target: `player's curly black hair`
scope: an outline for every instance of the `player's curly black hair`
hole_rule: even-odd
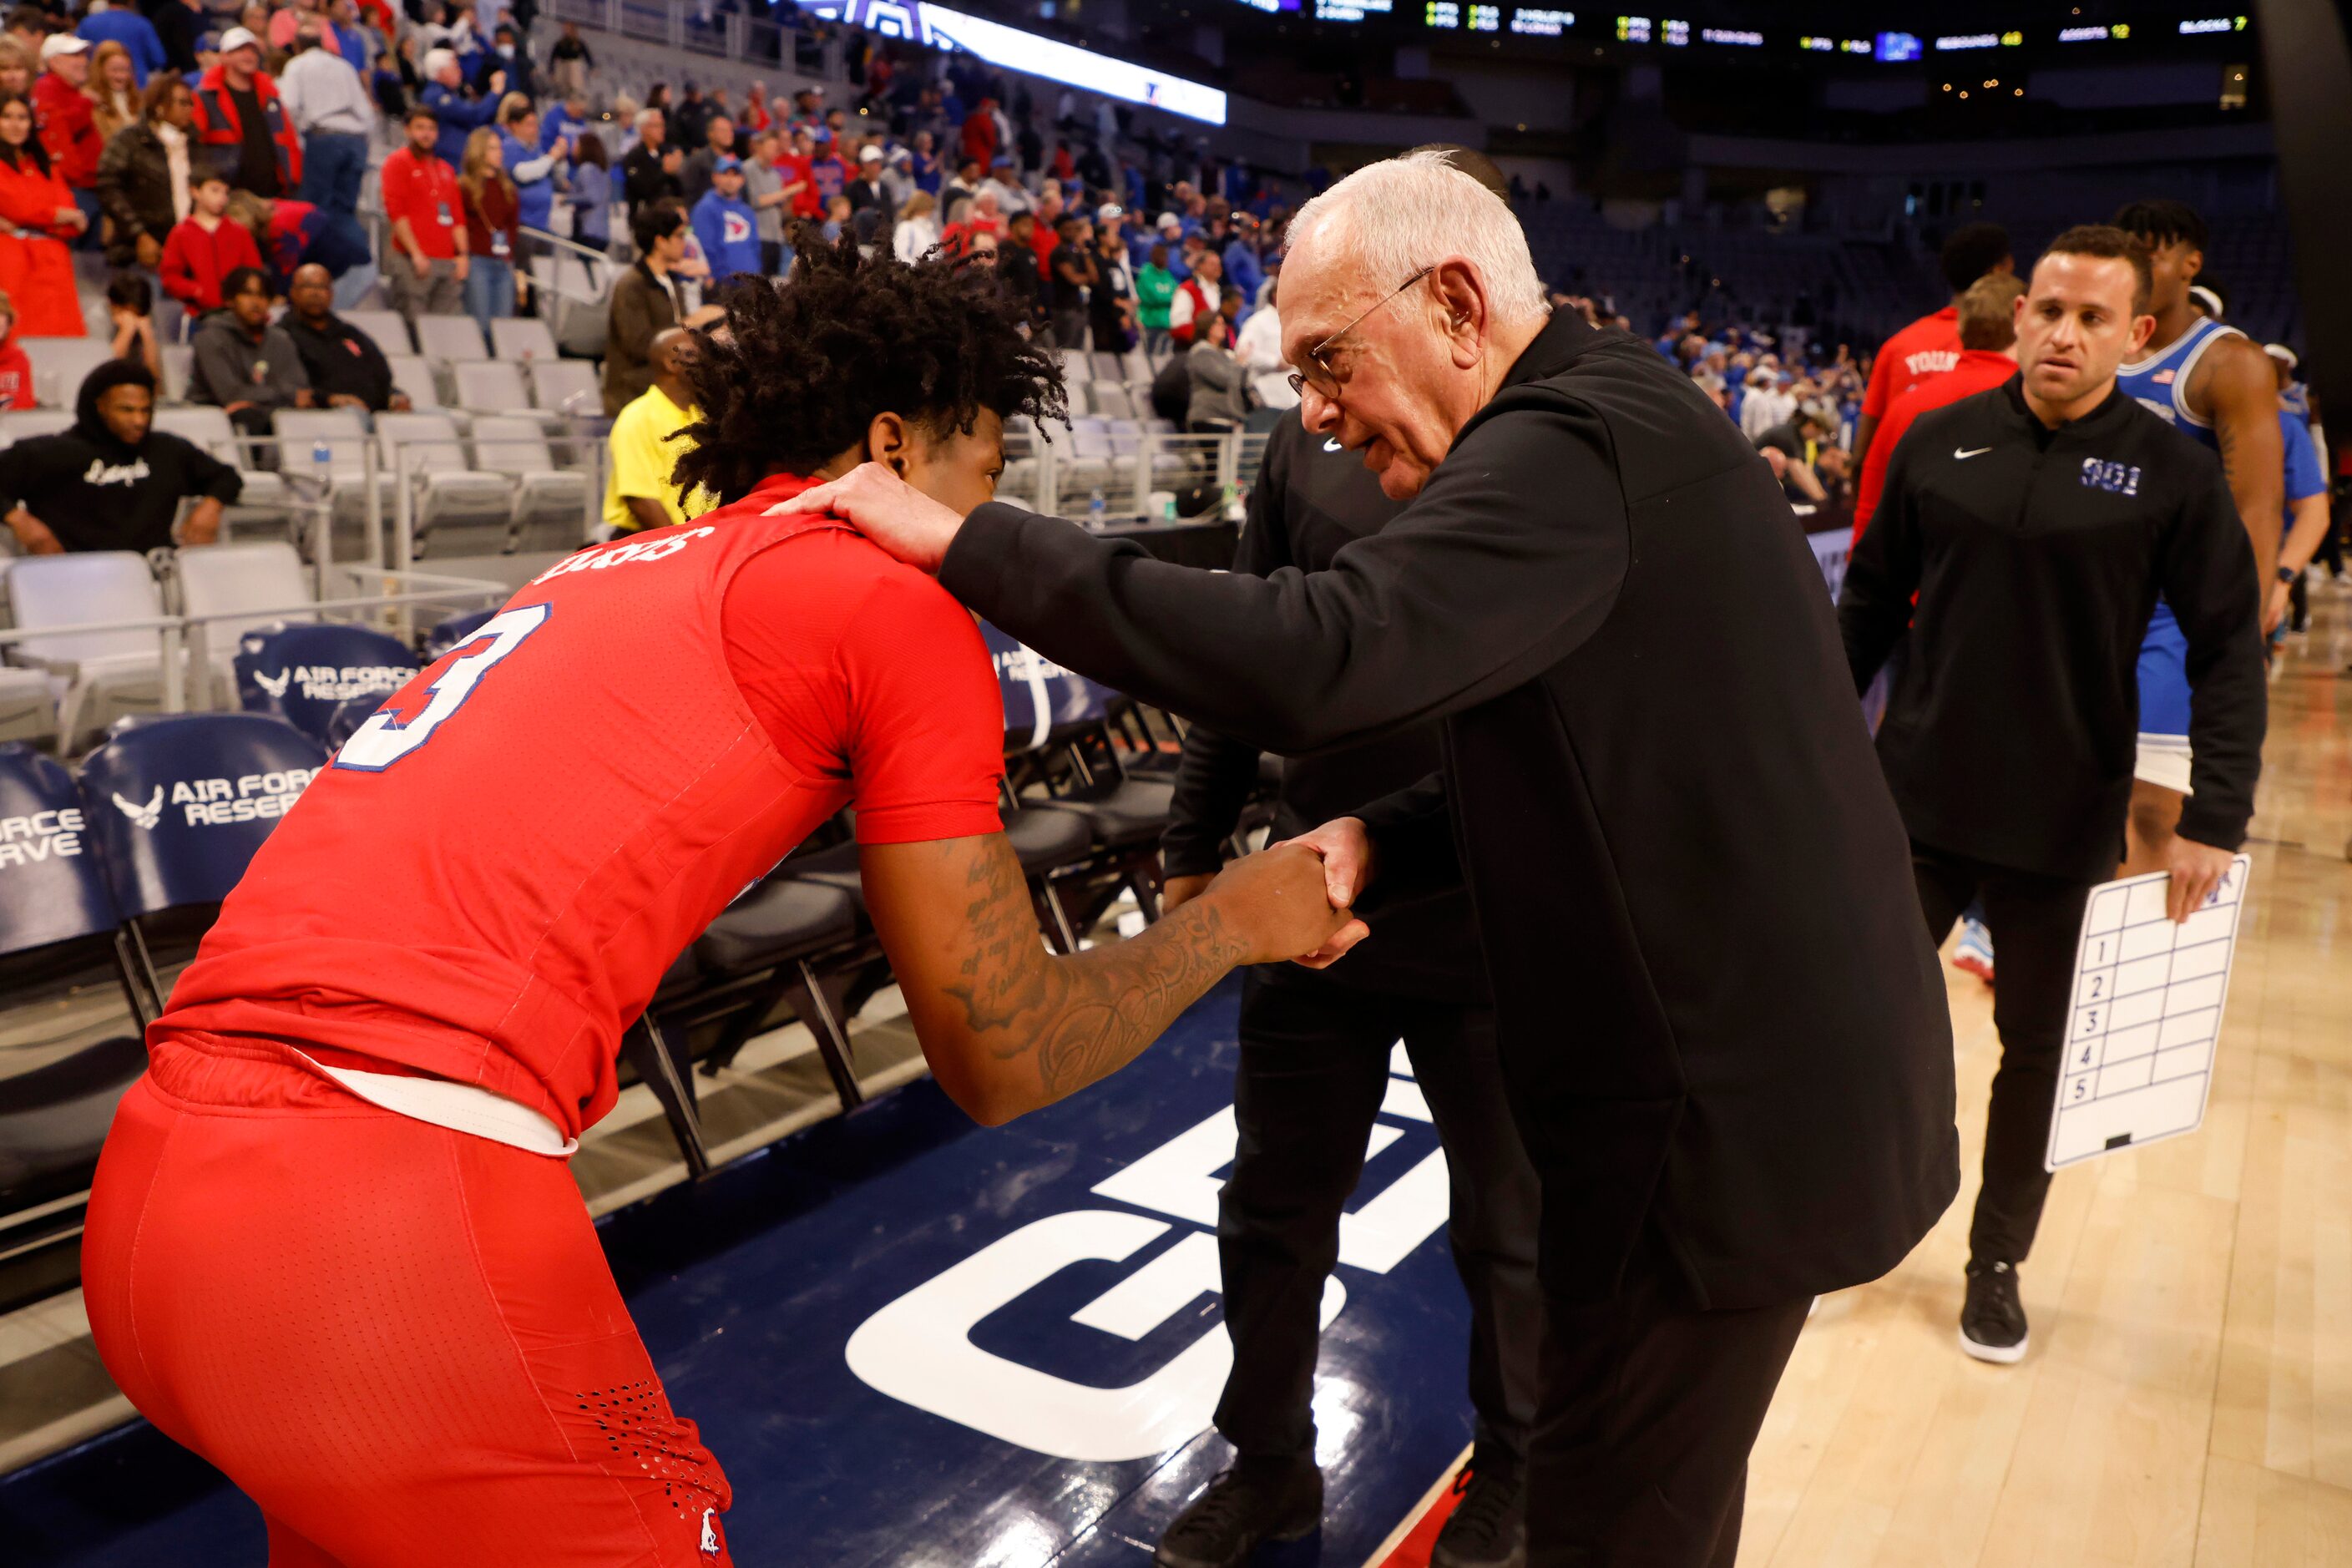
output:
[[[982,409],[1045,420],[1066,417],[1066,399],[1057,359],[1021,332],[1022,315],[1002,297],[990,272],[932,259],[908,266],[882,247],[868,258],[850,236],[828,246],[811,225],[794,231],[797,267],[790,279],[740,279],[722,291],[725,322],[695,333],[695,353],[686,373],[702,416],[679,434],[691,447],[677,459],[673,479],[682,489],[699,485],[725,502],[734,501],[774,472],[809,473],[862,440],[876,415],[893,411],[936,433],[970,430]]]

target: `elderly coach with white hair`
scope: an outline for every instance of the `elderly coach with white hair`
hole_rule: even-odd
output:
[[[1475,907],[1515,1115],[1544,1185],[1539,1268],[1549,1320],[1528,1480],[1531,1564],[1730,1565],[1736,1551],[1747,1458],[1813,1295],[1876,1278],[1901,1259],[1951,1201],[1958,1180],[1949,1030],[1942,979],[1917,921],[1907,841],[1856,708],[1829,599],[1766,464],[1696,386],[1635,339],[1549,311],[1520,229],[1499,199],[1432,153],[1367,166],[1300,211],[1283,273],[1283,331],[1307,429],[1362,457],[1405,510],[1318,572],[1255,577],[1187,570],[1003,503],[960,518],[869,464],[799,503],[838,512],[1050,658],[1275,752],[1309,753],[1441,719],[1447,765],[1424,784],[1316,831],[1336,899],[1379,910],[1410,897],[1450,831]]]

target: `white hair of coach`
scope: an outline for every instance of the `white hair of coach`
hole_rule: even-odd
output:
[[[1441,153],[1417,153],[1367,164],[1305,204],[1289,226],[1286,251],[1295,252],[1307,243],[1330,247],[1368,271],[1367,286],[1382,291],[1452,256],[1464,257],[1477,270],[1498,323],[1539,321],[1550,312],[1548,291],[1535,268],[1522,226],[1505,203],[1478,181],[1453,166]]]

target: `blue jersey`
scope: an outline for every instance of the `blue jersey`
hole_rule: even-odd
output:
[[[2226,336],[2244,337],[2241,330],[2201,317],[2170,344],[2141,360],[2120,366],[2116,379],[2123,392],[2185,434],[2218,452],[2218,438],[2210,419],[2191,413],[2187,405],[2187,390],[2198,363],[2215,341]]]

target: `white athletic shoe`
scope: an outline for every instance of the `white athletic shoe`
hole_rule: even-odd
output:
[[[1956,967],[1976,975],[1990,986],[1994,982],[1994,952],[1988,929],[1979,921],[1969,919],[1963,921],[1959,938],[1956,946],[1952,961]]]

